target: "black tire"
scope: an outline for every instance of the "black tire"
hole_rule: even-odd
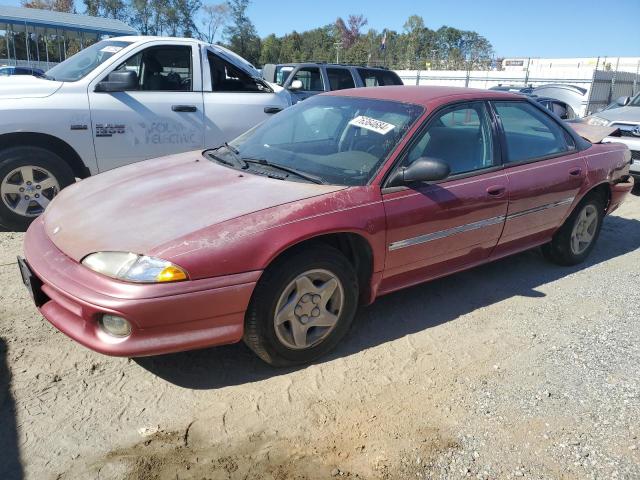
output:
[[[21,167],[30,166],[42,168],[51,173],[61,189],[75,182],[75,177],[71,168],[58,154],[41,147],[17,146],[0,150],[0,189],[4,178],[17,168]],[[11,210],[5,203],[5,199],[0,191],[0,225],[11,230],[25,230],[36,217],[21,215]]]
[[[545,257],[550,261],[559,265],[568,266],[579,264],[585,260],[594,248],[600,233],[604,216],[604,202],[600,195],[592,193],[582,200],[554,235],[552,241],[542,247],[542,251]],[[577,253],[571,248],[572,235],[574,228],[579,220],[580,216],[585,210],[591,208],[595,208],[595,213],[597,222],[591,243],[582,251]]]
[[[348,331],[357,310],[359,294],[359,287],[357,277],[353,267],[340,251],[327,245],[319,243],[295,250],[274,262],[264,273],[257,285],[245,316],[244,343],[269,365],[281,367],[308,363],[331,351]],[[306,272],[320,269],[331,273],[338,279],[342,287],[343,301],[335,327],[318,343],[300,350],[290,348],[278,338],[275,323],[276,309],[281,296],[291,283],[300,275]]]

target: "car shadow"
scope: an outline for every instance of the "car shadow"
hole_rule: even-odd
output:
[[[604,222],[600,239],[588,259],[582,264],[571,267],[561,267],[547,262],[537,248],[478,267],[381,297],[371,306],[361,309],[349,334],[332,353],[316,363],[321,363],[350,355],[405,336],[449,322],[477,309],[517,296],[537,298],[544,302],[545,294],[536,289],[571,274],[628,253],[640,247],[640,221],[618,217],[608,217]],[[195,389],[215,389],[227,386],[249,383],[289,373],[297,368],[279,369],[268,366],[256,357],[243,343],[233,345],[160,356],[134,359],[139,365],[161,378],[180,387]]]
[[[0,478],[4,480],[18,480],[23,478],[23,474],[18,443],[16,414],[14,401],[11,392],[11,375],[7,360],[7,346],[5,340],[0,337]]]

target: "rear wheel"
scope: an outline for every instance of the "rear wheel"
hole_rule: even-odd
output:
[[[604,212],[604,206],[600,196],[593,194],[584,199],[575,209],[556,233],[551,242],[543,246],[542,251],[546,258],[561,265],[575,265],[585,260],[595,245],[601,229]]]
[[[325,354],[335,346],[349,329],[357,308],[358,282],[353,268],[340,251],[322,244],[308,246],[279,260],[267,269],[256,288],[246,315],[244,341],[264,361],[275,366],[283,366],[307,363]]]
[[[0,151],[0,224],[7,228],[19,230],[25,229],[36,217],[43,213],[48,204],[61,189],[74,182],[75,178],[71,169],[57,154],[43,148],[18,146]]]

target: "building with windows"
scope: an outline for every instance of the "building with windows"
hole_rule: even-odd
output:
[[[14,65],[35,67],[45,70],[99,40],[110,37],[137,34],[136,30],[125,23],[118,20],[45,10],[0,5],[0,65]]]

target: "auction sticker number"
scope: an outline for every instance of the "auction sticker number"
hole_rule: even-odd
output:
[[[355,126],[376,132],[377,134],[385,135],[394,129],[395,125],[379,120],[370,117],[364,116],[358,116],[350,121],[349,124]]]

